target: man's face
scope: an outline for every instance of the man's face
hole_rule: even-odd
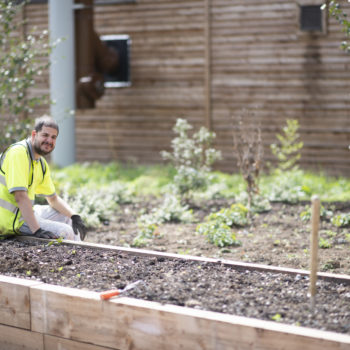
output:
[[[54,150],[58,133],[56,129],[49,127],[43,126],[41,131],[37,132],[34,129],[32,132],[32,143],[34,152],[41,156],[45,156],[52,152]]]

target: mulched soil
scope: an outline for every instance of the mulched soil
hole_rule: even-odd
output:
[[[124,295],[141,299],[200,309],[244,316],[331,331],[350,334],[350,285],[318,280],[317,285],[317,297],[314,312],[310,307],[310,301],[307,295],[309,282],[308,277],[276,273],[251,271],[239,271],[225,265],[159,257],[134,256],[114,251],[100,250],[76,246],[50,245],[46,242],[32,242],[12,240],[1,241],[2,251],[0,258],[0,274],[36,280],[52,284],[90,290],[99,292],[115,288],[122,289],[130,283],[141,280],[137,287],[128,291]]]

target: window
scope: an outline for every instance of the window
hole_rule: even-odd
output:
[[[303,31],[317,31],[321,32],[324,30],[323,25],[323,16],[321,8],[321,4],[319,5],[308,5],[300,6],[300,30]]]
[[[109,47],[115,50],[118,54],[118,66],[114,72],[105,75],[104,78],[105,84],[104,82],[105,87],[123,87],[131,85],[130,78],[130,68],[129,64],[130,58],[130,47],[131,41],[129,35],[104,35],[99,38]]]

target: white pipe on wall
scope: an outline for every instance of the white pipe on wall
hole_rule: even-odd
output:
[[[49,0],[49,19],[50,41],[52,43],[59,39],[63,39],[52,51],[50,58],[51,62],[50,69],[50,97],[53,102],[50,108],[51,116],[58,122],[60,130],[55,149],[52,155],[52,161],[57,165],[62,167],[70,165],[75,162],[75,68],[74,41],[74,15],[73,0]]]

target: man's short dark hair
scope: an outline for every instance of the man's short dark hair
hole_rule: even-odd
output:
[[[53,128],[57,130],[57,135],[59,132],[59,127],[57,123],[52,117],[47,115],[43,115],[35,120],[34,130],[37,132],[41,131],[44,126],[47,127]]]

